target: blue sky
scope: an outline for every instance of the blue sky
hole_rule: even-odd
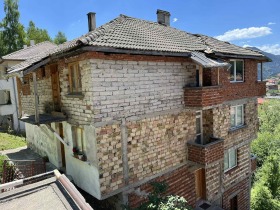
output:
[[[47,29],[53,38],[58,31],[64,32],[69,40],[77,37],[87,32],[87,19],[86,14],[89,12],[96,12],[97,27],[113,19],[121,14],[152,21],[156,21],[156,9],[168,10],[171,14],[171,26],[183,30],[193,33],[198,33],[216,37],[222,40],[227,41],[242,46],[247,45],[259,47],[261,49],[276,54],[280,54],[280,0],[39,0],[19,0],[19,8],[21,15],[20,20],[26,27],[31,19],[34,21],[37,27]],[[4,18],[3,5],[4,0],[0,0],[1,4],[0,9],[0,19]]]

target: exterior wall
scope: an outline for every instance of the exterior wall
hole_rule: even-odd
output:
[[[8,61],[10,62],[6,61],[1,64],[0,65],[0,90],[10,90],[11,104],[5,105],[0,105],[0,116],[3,116],[12,115],[12,123],[13,121],[12,129],[24,131],[25,130],[25,126],[23,122],[21,122],[18,120],[20,113],[17,109],[19,100],[18,98],[17,83],[15,78],[11,78],[7,79],[3,77],[6,73],[5,67],[10,67],[18,63],[19,62]]]
[[[85,133],[85,139],[84,139],[86,147],[85,152],[87,156],[87,160],[85,161],[80,160],[74,157],[72,151],[73,145],[74,140],[72,134],[72,125],[63,121],[64,139],[67,145],[64,146],[65,154],[66,169],[66,173],[71,176],[75,183],[75,184],[89,193],[99,199],[101,198],[100,189],[99,177],[98,162],[96,158],[96,147],[95,128],[92,126],[83,126]],[[26,128],[28,147],[35,151],[43,156],[47,156],[52,164],[61,169],[62,165],[61,143],[49,129],[44,125],[37,126],[26,123]],[[59,133],[58,128],[58,123],[52,123],[51,127]]]
[[[171,171],[187,162],[188,154],[187,142],[193,142],[195,138],[195,109],[186,109],[184,103],[184,85],[195,83],[195,65],[186,59],[178,58],[165,58],[154,56],[110,55],[90,52],[62,60],[57,63],[59,72],[61,95],[61,104],[62,112],[66,113],[68,118],[64,125],[64,140],[70,144],[66,151],[66,170],[78,186],[100,199],[112,196],[128,189],[134,189],[140,186],[145,190],[143,183],[163,176],[168,171],[168,175],[163,179],[168,180],[172,178]],[[229,97],[225,103],[204,108],[203,112],[210,115],[204,119],[206,124],[211,125],[211,129],[207,133],[224,140],[223,143],[206,152],[214,159],[198,163],[204,164],[206,181],[206,195],[208,200],[215,202],[222,198],[223,194],[232,188],[232,183],[237,184],[247,178],[250,168],[249,143],[255,137],[257,126],[257,104],[255,98],[243,98],[241,94],[236,98]],[[84,128],[86,134],[88,162],[83,162],[74,158],[71,151],[73,147],[72,126],[78,126]],[[68,63],[79,61],[82,77],[82,95],[69,95]],[[47,76],[41,79],[38,71],[38,89],[40,97],[40,113],[46,113],[45,104],[52,104],[51,78]],[[230,130],[230,105],[245,104],[245,126],[236,130]],[[227,173],[223,172],[223,151],[233,147],[238,149],[238,166]],[[34,96],[28,94],[23,96],[23,110],[32,113],[33,102]],[[49,151],[47,155],[54,156],[53,161],[57,161],[57,165],[61,166],[61,160],[59,148],[52,147],[57,153],[57,157]],[[239,92],[250,91],[247,81],[253,81],[246,72],[244,89]],[[196,188],[188,186],[185,197],[190,200],[196,196],[194,192],[191,199],[188,193]],[[251,61],[245,61],[246,65],[253,65],[248,67],[252,73],[255,63]],[[39,150],[45,150],[41,146],[43,141],[40,137],[36,144]],[[223,83],[224,87],[238,87],[243,84],[230,84]],[[139,203],[134,195],[130,195],[130,201],[135,204]],[[229,80],[224,74],[228,72],[220,72],[224,80]],[[183,171],[191,177],[190,172],[186,167]],[[30,92],[33,93],[33,84],[30,80]],[[215,76],[211,75],[211,83],[215,83]],[[30,138],[37,139],[28,135],[28,142]],[[175,180],[167,182],[172,184]]]
[[[237,197],[238,209],[242,210],[246,210],[250,209],[250,179],[248,178],[246,178],[228,190],[224,192],[223,197],[223,206],[222,204],[223,209],[227,210],[230,209],[230,199],[237,195]]]
[[[130,205],[130,207],[134,208],[140,205],[146,201],[147,201],[147,194],[151,192],[152,191],[152,187],[149,183],[156,182],[163,182],[167,184],[168,188],[166,194],[169,195],[171,194],[176,195],[174,194],[184,197],[187,201],[189,205],[194,206],[196,201],[195,197],[196,193],[195,188],[195,177],[193,172],[190,172],[190,169],[186,166],[184,166],[171,172],[157,178],[153,180],[134,189],[134,192],[129,194],[128,196],[128,200]]]

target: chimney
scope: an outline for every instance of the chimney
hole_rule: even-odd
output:
[[[94,30],[96,27],[96,18],[95,17],[96,13],[92,12],[90,12],[87,14],[88,18],[88,24],[89,32]]]
[[[31,46],[35,45],[35,41],[34,40],[30,40],[30,46]]]
[[[158,8],[157,13],[157,19],[158,23],[163,25],[170,26],[170,16],[171,16],[169,12],[167,11],[159,10]]]

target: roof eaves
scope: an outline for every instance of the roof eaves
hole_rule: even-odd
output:
[[[215,55],[218,56],[230,58],[237,58],[246,59],[246,58],[250,59],[254,59],[262,61],[270,62],[273,61],[269,58],[263,55],[263,56],[246,55],[238,54],[231,54],[218,52],[214,52]]]

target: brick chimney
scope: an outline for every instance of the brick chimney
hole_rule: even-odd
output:
[[[88,18],[88,26],[89,32],[94,30],[96,27],[96,16],[95,18],[96,13],[92,12],[90,12],[87,14]]]
[[[171,16],[169,12],[167,11],[159,10],[158,8],[157,13],[157,19],[158,23],[163,25],[170,26],[170,16]]]

